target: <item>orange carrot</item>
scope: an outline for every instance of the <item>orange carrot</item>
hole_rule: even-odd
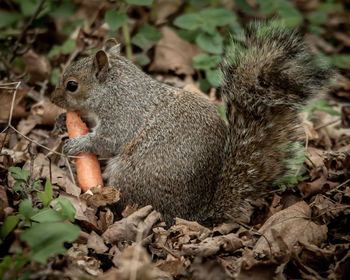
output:
[[[100,166],[98,161],[97,156],[91,153],[79,153],[75,156],[81,157],[75,159],[77,176],[79,185],[83,192],[84,192],[93,187],[98,185],[103,186],[103,183]],[[66,116],[66,123],[69,137],[73,138],[84,135],[88,133],[88,129],[86,125],[77,113],[72,111],[67,111]]]

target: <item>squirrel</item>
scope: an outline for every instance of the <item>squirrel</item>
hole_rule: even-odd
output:
[[[221,118],[216,107],[208,100],[196,94],[158,82],[146,74],[129,60],[120,55],[120,45],[113,39],[108,39],[103,48],[94,55],[78,60],[67,69],[51,96],[51,101],[61,107],[78,112],[82,115],[93,116],[96,125],[89,134],[64,141],[63,150],[65,154],[74,155],[80,152],[89,152],[110,157],[104,173],[109,185],[121,189],[121,208],[128,204],[151,205],[162,214],[167,224],[172,224],[175,217],[196,221],[204,225],[211,225],[231,219],[248,222],[247,209],[251,208],[251,202],[273,190],[273,183],[292,171],[288,163],[297,153],[294,144],[303,140],[303,131],[298,115],[302,108],[322,91],[326,91],[333,73],[316,55],[310,53],[300,35],[290,30],[270,24],[253,24],[248,28],[243,41],[232,41],[221,64],[221,96],[226,105],[228,125]]]

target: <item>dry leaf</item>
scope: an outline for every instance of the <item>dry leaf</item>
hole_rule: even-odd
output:
[[[298,241],[319,245],[327,238],[327,225],[318,225],[311,221],[311,209],[303,200],[271,216],[259,230],[262,235],[257,242],[254,248],[254,253],[261,257],[281,253],[279,252],[285,248],[281,248],[281,243],[275,238],[280,238],[288,248],[297,245]]]
[[[22,57],[26,68],[26,72],[30,74],[30,82],[34,82],[43,81],[49,78],[51,70],[50,64],[47,58],[43,55],[39,55],[36,53],[31,49],[29,51],[25,53]]]
[[[179,75],[183,74],[188,75],[192,75],[194,72],[193,66],[193,62],[192,58],[202,52],[198,46],[190,44],[190,43],[182,39],[173,31],[167,27],[163,27],[161,30],[163,37],[157,44],[155,48],[155,55],[154,60],[152,64],[149,69],[150,71],[163,72],[175,71],[175,73]]]
[[[223,250],[232,253],[238,249],[243,247],[243,242],[234,234],[232,233],[224,236],[209,237],[199,243],[193,244],[184,244],[182,247],[181,253],[186,256],[195,256],[206,257],[214,255],[220,251],[218,250]]]
[[[145,249],[139,245],[136,245],[125,249],[120,257],[115,261],[117,261],[116,266],[118,267],[117,271],[115,268],[112,272],[107,271],[107,275],[108,279],[128,280],[132,279],[137,280],[168,280],[173,279],[170,274],[160,270],[155,265],[151,263],[151,259]],[[105,280],[104,276],[97,279]]]
[[[88,204],[88,205],[96,207],[110,205],[116,203],[120,198],[120,194],[119,190],[118,190],[113,187],[103,187],[98,186],[94,187],[91,187],[89,191],[84,193],[80,195],[81,198],[86,200]]]
[[[149,233],[154,224],[158,222],[161,217],[160,213],[153,210],[152,206],[149,205],[142,208],[135,212],[129,216],[117,222],[112,225],[103,233],[103,237],[106,241],[110,243],[114,243],[120,241],[135,241],[139,234],[141,239],[145,238]]]
[[[33,115],[38,117],[38,123],[46,125],[54,125],[56,119],[58,115],[65,112],[65,109],[63,109],[55,105],[45,98],[43,101],[37,103],[31,107],[31,112]]]
[[[168,16],[172,15],[181,7],[182,3],[182,1],[180,0],[158,0],[158,9],[157,18],[155,24],[158,25],[163,24],[168,20],[166,20]]]
[[[39,153],[34,160],[33,165],[33,171],[32,178],[39,178],[43,177],[47,178],[51,178],[51,183],[59,186],[63,188],[67,194],[71,194],[74,196],[78,196],[81,192],[80,188],[78,187],[70,181],[66,173],[62,169],[55,165],[50,162],[44,154]],[[28,160],[23,167],[23,168],[30,171],[30,164],[31,164]]]
[[[105,253],[108,249],[109,248],[105,245],[103,240],[101,236],[97,235],[93,230],[90,234],[90,236],[87,243],[87,247],[95,250],[96,253],[101,254]]]
[[[0,102],[1,106],[0,115],[0,123],[5,123],[8,121],[14,90],[7,90],[0,88]],[[13,118],[22,118],[27,116],[28,114],[26,111],[19,103],[22,99],[28,92],[31,89],[27,88],[25,89],[18,89],[16,95],[13,112]]]

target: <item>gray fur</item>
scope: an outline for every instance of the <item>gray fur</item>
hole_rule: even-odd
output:
[[[300,124],[297,115],[301,107],[321,90],[325,89],[331,72],[319,66],[317,59],[310,55],[299,37],[283,29],[265,26],[251,27],[244,45],[232,42],[233,52],[228,54],[222,68],[224,80],[222,95],[228,106],[227,113],[229,128],[221,119],[214,105],[197,95],[155,81],[126,59],[119,55],[119,45],[110,40],[104,50],[108,58],[106,63],[104,53],[79,60],[67,70],[52,96],[52,101],[61,107],[76,110],[82,115],[94,115],[98,125],[88,135],[68,140],[64,145],[64,152],[72,155],[82,151],[111,157],[104,175],[109,184],[119,188],[122,193],[121,206],[137,203],[141,206],[150,204],[163,214],[166,221],[171,224],[176,216],[209,224],[225,220],[228,216],[244,220],[245,210],[250,207],[249,200],[258,198],[271,189],[272,182],[287,172],[283,162],[292,156],[288,149],[289,145],[301,139]],[[79,83],[78,91],[72,93],[64,88],[70,79]]]

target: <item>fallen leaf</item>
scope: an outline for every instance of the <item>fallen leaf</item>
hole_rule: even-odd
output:
[[[254,252],[257,256],[261,257],[279,253],[283,248],[278,247],[281,243],[276,240],[276,237],[280,238],[285,244],[289,248],[296,246],[299,241],[317,245],[321,244],[327,237],[327,225],[318,225],[311,221],[311,210],[305,201],[301,201],[271,216],[259,230],[258,232],[262,235],[257,242],[254,248]]]
[[[51,71],[51,67],[49,62],[45,55],[39,55],[33,50],[31,49],[25,53],[22,57],[26,68],[26,72],[30,74],[30,82],[33,83],[43,81],[48,79],[50,75]]]
[[[243,242],[234,234],[232,233],[227,235],[221,236],[209,237],[205,239],[199,243],[193,244],[184,244],[182,247],[181,253],[186,256],[195,256],[206,257],[211,256],[217,254],[221,250],[232,253],[238,249],[243,247]]]
[[[119,269],[114,269],[106,273],[108,279],[128,280],[132,279],[137,280],[168,280],[173,279],[170,274],[161,270],[151,263],[151,259],[145,249],[139,245],[131,246],[126,248],[116,261],[117,261],[116,265]],[[104,275],[97,279],[106,280],[105,275]]]
[[[136,241],[136,238],[145,238],[149,233],[154,224],[158,222],[161,217],[160,213],[153,210],[152,206],[148,205],[138,210],[129,216],[117,222],[112,225],[103,233],[103,239],[110,243],[115,243],[119,241]]]
[[[198,46],[190,44],[190,43],[182,39],[173,31],[168,27],[164,27],[160,30],[163,36],[161,40],[156,43],[154,60],[148,71],[163,72],[175,71],[175,73],[179,75],[183,74],[187,75],[191,75],[194,73],[193,64],[192,58],[197,55],[201,53],[202,51]]]
[[[63,109],[57,106],[52,103],[46,98],[44,100],[35,104],[31,107],[31,112],[33,115],[38,117],[38,123],[45,125],[54,125],[56,120],[57,116],[65,112],[65,109]]]
[[[155,24],[158,25],[166,23],[166,21],[167,17],[177,12],[177,10],[181,7],[182,3],[182,1],[180,0],[158,0],[158,9],[157,18]]]
[[[87,243],[87,247],[95,250],[96,253],[101,254],[105,253],[108,249],[109,248],[105,245],[103,240],[101,236],[97,235],[93,230],[90,234],[90,236]]]
[[[44,177],[47,178],[51,178],[51,183],[60,186],[65,192],[74,196],[78,196],[81,192],[80,188],[78,187],[70,181],[66,173],[60,168],[49,161],[47,157],[43,153],[39,153],[34,160],[33,165],[33,171],[32,178],[40,178]],[[23,167],[25,170],[30,170],[30,166],[31,162],[27,161]]]
[[[120,200],[120,194],[119,190],[118,190],[113,187],[107,187],[109,186],[103,187],[97,186],[92,188],[91,187],[90,192],[86,192],[80,195],[81,198],[86,200],[88,204],[88,205],[96,207],[104,206],[113,204]]]
[[[0,88],[0,102],[1,106],[0,115],[0,123],[4,123],[8,122],[9,115],[14,92],[14,90],[9,90]],[[16,93],[16,97],[14,102],[13,117],[14,118],[22,118],[27,116],[28,114],[23,106],[22,107],[19,103],[23,98],[29,91],[31,89],[28,88],[24,89],[18,89]]]

